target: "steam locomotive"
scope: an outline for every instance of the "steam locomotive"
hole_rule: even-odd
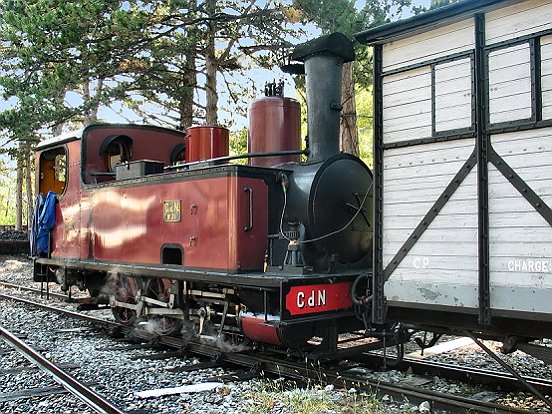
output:
[[[55,221],[41,255],[35,259],[35,280],[56,280],[65,291],[75,284],[100,302],[108,298],[117,321],[127,324],[148,320],[162,334],[181,332],[212,338],[228,335],[291,348],[302,347],[314,335],[333,343],[337,334],[364,326],[355,316],[352,285],[371,266],[371,172],[359,158],[339,152],[341,80],[342,63],[355,59],[351,40],[336,33],[296,47],[292,59],[302,62],[306,73],[309,108],[308,149],[301,149],[299,102],[282,96],[279,84],[267,88],[268,95],[252,103],[250,113],[248,165],[232,164],[228,152],[228,129],[216,126],[195,126],[181,132],[154,127],[126,125],[91,125],[78,132],[41,142],[37,147],[38,192],[56,194],[57,203],[44,204],[44,213],[50,204]],[[304,153],[307,162],[300,162]]]
[[[50,204],[52,228],[42,229],[43,251],[35,261],[35,280],[56,280],[66,290],[73,284],[89,291],[92,298],[109,302],[117,319],[124,323],[153,322],[161,334],[182,332],[201,337],[225,337],[296,349],[311,345],[315,336],[321,353],[336,354],[339,334],[359,331],[382,340],[382,345],[404,342],[418,328],[437,333],[425,346],[433,344],[443,331],[502,340],[504,353],[520,349],[552,362],[552,350],[531,341],[552,336],[552,169],[550,163],[552,132],[552,24],[549,12],[552,0],[468,0],[356,34],[357,41],[373,47],[374,79],[374,175],[359,158],[338,152],[342,64],[355,59],[352,43],[342,34],[327,35],[297,46],[290,58],[300,64],[288,67],[289,71],[306,74],[308,114],[308,147],[301,151],[298,102],[279,95],[277,85],[250,106],[248,164],[233,164],[228,152],[228,130],[214,126],[193,126],[184,133],[159,128],[124,125],[92,125],[79,132],[41,142],[37,147],[37,191],[56,194]]]

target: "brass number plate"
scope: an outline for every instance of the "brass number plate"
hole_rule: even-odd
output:
[[[163,222],[181,222],[181,200],[169,200],[163,202]]]

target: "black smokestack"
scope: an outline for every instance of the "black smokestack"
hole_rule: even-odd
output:
[[[333,33],[299,45],[295,49],[291,57],[294,60],[304,62],[305,67],[307,99],[309,146],[310,151],[308,163],[321,162],[338,153],[342,88],[342,64],[356,59],[352,41],[340,33]]]

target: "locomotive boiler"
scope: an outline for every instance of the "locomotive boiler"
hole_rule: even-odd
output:
[[[306,164],[290,164],[289,186],[292,190],[287,198],[286,209],[283,213],[285,223],[298,223],[301,236],[298,241],[303,255],[309,264],[319,272],[334,265],[357,263],[366,258],[361,267],[365,268],[369,265],[372,235],[368,209],[371,203],[368,199],[372,181],[371,173],[364,163],[356,157],[340,153],[339,144],[341,97],[341,83],[334,80],[341,79],[342,63],[354,60],[354,51],[349,41],[341,34],[333,34],[296,47],[291,59],[304,61],[308,108],[308,159]]]
[[[303,65],[307,83],[308,115],[308,146],[304,151],[300,147],[298,102],[280,95],[278,86],[267,88],[268,95],[251,104],[250,116],[249,153],[240,157],[249,159],[249,165],[233,164],[228,152],[228,130],[214,126],[191,127],[184,133],[161,128],[127,125],[92,125],[79,132],[41,142],[37,147],[37,191],[56,195],[57,203],[45,203],[56,224],[40,233],[48,238],[35,261],[35,280],[56,280],[65,291],[74,285],[87,290],[96,302],[110,302],[115,318],[124,324],[149,323],[161,334],[180,334],[216,339],[222,336],[294,348],[303,347],[312,336],[320,337],[327,350],[335,349],[337,334],[365,326],[355,316],[353,284],[371,266],[371,171],[359,158],[339,152],[339,132],[342,64],[355,59],[351,41],[337,33],[297,46],[291,58]]]

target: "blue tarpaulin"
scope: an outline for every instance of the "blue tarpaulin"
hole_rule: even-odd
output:
[[[33,222],[33,232],[37,231],[36,241],[38,254],[44,253],[48,254],[49,237],[50,231],[55,227],[55,206],[57,202],[57,197],[54,192],[50,191],[44,199],[43,203],[40,203],[40,197],[38,201],[39,204],[35,210],[35,214],[38,209],[38,220],[36,229]]]

